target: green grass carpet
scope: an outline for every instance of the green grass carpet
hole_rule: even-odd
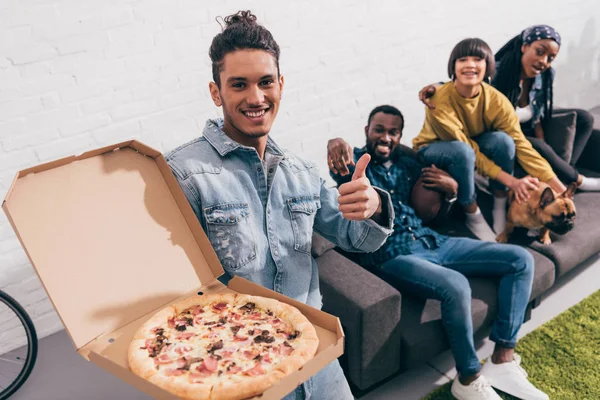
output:
[[[529,375],[530,381],[540,389],[548,394],[551,400],[600,400],[600,290],[575,306],[564,312],[527,335],[518,342],[516,350],[522,357],[522,365]],[[437,389],[426,396],[423,400],[452,400],[449,383]],[[502,398],[511,400],[516,398],[500,392]]]

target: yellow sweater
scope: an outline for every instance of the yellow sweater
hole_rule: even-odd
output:
[[[476,157],[476,169],[480,173],[495,180],[501,169],[490,159],[480,152],[478,145],[472,138],[486,132],[495,131],[505,132],[514,139],[516,150],[516,159],[527,173],[545,182],[556,176],[548,162],[534,149],[521,130],[518,118],[513,107],[507,98],[500,92],[488,84],[482,83],[482,89],[477,97],[470,99],[465,99],[457,93],[453,82],[448,82],[437,89],[435,94],[432,98],[436,108],[432,110],[426,108],[426,118],[420,133],[413,141],[414,148],[418,149],[440,140],[447,141],[459,140],[468,144],[474,149]]]

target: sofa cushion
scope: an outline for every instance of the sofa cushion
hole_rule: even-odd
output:
[[[593,177],[600,178],[600,171],[591,170],[584,167],[578,167],[578,172],[587,177]],[[593,133],[597,132],[600,133],[600,131],[596,131]],[[596,158],[600,158],[598,157],[596,156]]]
[[[593,131],[585,147],[583,152],[578,161],[577,166],[580,172],[586,176],[589,176],[583,171],[581,171],[581,166],[595,171],[600,172],[600,157],[598,157],[600,150],[600,106],[597,106],[589,110],[594,119]]]
[[[545,128],[545,140],[552,148],[558,156],[568,163],[571,161],[575,136],[576,130],[576,120],[577,114],[573,111],[568,112],[558,111],[552,115],[551,119]]]

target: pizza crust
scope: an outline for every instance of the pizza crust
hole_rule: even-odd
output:
[[[212,383],[190,383],[187,375],[175,376],[167,376],[159,374],[156,374],[147,380],[149,381],[181,398],[188,400],[205,400],[211,398]]]
[[[146,339],[136,339],[131,344],[129,348],[128,355],[129,364],[132,371],[137,375],[147,380],[157,372],[154,366],[154,360],[148,356],[148,351],[141,347],[145,346]]]
[[[259,308],[272,311],[274,313],[279,315],[281,302],[276,300],[267,298],[248,295],[241,294],[237,296],[237,303],[238,307],[246,305],[248,303],[253,303]]]
[[[235,304],[235,300],[238,294],[235,293],[226,293],[222,294],[200,295],[193,296],[180,301],[171,305],[179,313],[180,313],[191,307],[198,305],[203,307],[209,304],[224,302]]]
[[[219,382],[212,387],[211,400],[230,400],[243,399],[259,395],[271,386],[286,376],[280,370],[274,370],[270,374],[254,377],[240,377],[240,380],[226,380]]]

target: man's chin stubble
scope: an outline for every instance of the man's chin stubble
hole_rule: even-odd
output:
[[[267,133],[269,132],[254,132],[250,133],[243,133],[247,136],[255,139],[263,137],[269,134]]]

